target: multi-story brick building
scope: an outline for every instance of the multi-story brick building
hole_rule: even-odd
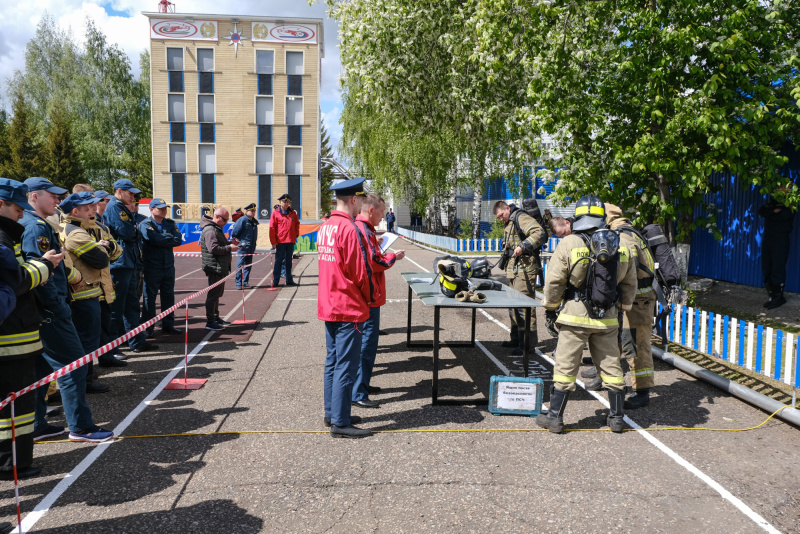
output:
[[[319,122],[320,61],[324,54],[322,20],[190,13],[144,13],[149,19],[151,63],[151,109],[154,195],[165,199],[172,207],[172,217],[197,220],[206,207],[225,206],[232,209],[256,202],[259,218],[268,218],[277,197],[288,191],[302,220],[319,220]]]

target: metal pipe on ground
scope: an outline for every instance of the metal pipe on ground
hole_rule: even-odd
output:
[[[729,393],[770,413],[775,412],[786,405],[776,400],[766,396],[738,383],[734,382],[671,353],[665,351],[659,347],[653,346],[652,353],[661,360],[684,372],[709,383]],[[779,411],[775,416],[800,427],[800,411],[792,406]]]

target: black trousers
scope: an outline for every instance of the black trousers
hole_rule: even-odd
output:
[[[765,286],[769,292],[781,290],[786,280],[786,266],[789,254],[790,234],[768,235],[765,233],[762,245],[762,270]]]
[[[34,415],[36,404],[36,390],[17,398],[14,402],[17,465],[19,469],[28,467],[33,463],[34,433]],[[0,356],[0,397],[5,398],[8,393],[15,392],[33,383],[36,379],[36,359],[40,351],[36,351],[25,355],[19,359],[7,360]],[[13,471],[11,415],[11,404],[0,410],[0,471]]]
[[[223,283],[208,292],[205,304],[206,310],[207,322],[211,323],[215,321],[219,318],[219,300],[224,293],[225,289],[225,284]],[[209,286],[223,279],[226,276],[214,273],[207,273],[206,272]]]

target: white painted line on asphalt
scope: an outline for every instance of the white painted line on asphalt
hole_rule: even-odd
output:
[[[99,444],[39,502],[33,510],[25,516],[18,531],[24,533],[29,531],[50,509],[57,500],[114,442],[113,441]],[[165,378],[151,391],[149,395],[134,408],[113,430],[115,436],[120,436],[142,412],[163,390],[184,367],[183,358],[181,359]],[[206,335],[191,352],[186,358],[188,363],[204,348],[215,331],[209,331]],[[239,301],[238,305],[233,308],[225,317],[226,321],[236,312],[243,302]],[[269,272],[258,284],[262,283],[273,274]],[[245,300],[256,290],[251,289]]]
[[[199,268],[195,270],[185,274],[175,279],[176,281],[184,278],[189,276],[190,275],[202,270],[202,268]]]
[[[476,340],[475,342],[478,347],[489,357],[506,376],[510,376],[511,373],[509,369],[502,364],[490,351],[485,348],[485,347],[480,341]]]
[[[780,532],[767,521],[747,505],[702,471],[679,455],[626,415],[624,421],[638,432],[635,432],[643,437],[679,465],[683,467],[721,495],[721,497],[731,503],[740,511],[763,529],[771,533],[780,534]],[[496,359],[477,339],[476,344],[508,377],[510,371]],[[596,392],[585,390],[607,408],[610,408],[608,401]],[[481,313],[505,330],[510,331],[508,327],[480,308]],[[536,353],[553,366],[554,361],[536,348]],[[407,259],[427,272],[429,271],[406,256]],[[575,381],[581,388],[585,389],[584,383],[579,380]]]

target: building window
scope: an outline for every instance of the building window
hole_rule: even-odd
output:
[[[273,174],[273,149],[270,147],[256,147],[256,168],[255,170],[256,174]]]
[[[287,78],[287,95],[302,96],[302,76],[298,75],[289,75]]]
[[[215,122],[215,101],[213,95],[198,95],[198,122],[205,123],[211,123]]]
[[[214,50],[210,48],[197,48],[197,63],[199,72],[214,72]]]
[[[175,173],[186,173],[186,144],[170,144],[169,148],[170,172]]]
[[[198,147],[198,169],[201,174],[211,174],[216,172],[215,151],[215,145],[211,144],[200,144]]]
[[[258,74],[258,95],[272,95],[272,75],[264,74]]]
[[[302,217],[301,188],[301,176],[297,175],[289,175],[287,179],[288,193],[293,200],[293,207],[300,217]]]
[[[272,145],[272,125],[258,125],[257,128],[257,145]]]
[[[170,124],[170,142],[186,142],[185,129],[185,123],[180,123],[174,122]]]
[[[304,55],[302,51],[286,51],[286,75],[304,75],[304,64],[303,66]]]
[[[172,71],[168,73],[169,75],[169,92],[184,92],[183,73],[182,71]]]
[[[256,74],[274,74],[274,50],[256,50]]]
[[[198,82],[198,93],[214,93],[214,60],[213,49],[197,49]]]
[[[184,92],[183,73],[184,66],[183,57],[184,48],[167,48],[167,64],[169,89],[170,92]]]
[[[287,147],[285,150],[285,175],[297,175],[302,174],[302,148]]]
[[[185,122],[185,104],[184,95],[180,94],[168,94],[168,122]]]
[[[167,70],[172,71],[184,71],[184,66],[183,55],[184,51],[183,46],[179,48],[166,48],[167,56]]]
[[[272,97],[256,97],[256,118],[255,123],[258,125],[274,124],[274,118],[273,107],[274,105]]]
[[[215,174],[201,174],[201,203],[215,203]]]
[[[263,95],[270,95],[273,93],[272,86],[272,76],[274,73],[274,51],[270,50],[256,50],[256,71],[258,78],[258,94]]]
[[[263,219],[268,218],[272,210],[273,202],[271,191],[271,186],[272,176],[268,174],[262,174],[258,176],[258,217]]]
[[[287,97],[286,102],[286,114],[285,123],[288,125],[303,125],[303,99],[299,97]]]
[[[186,203],[186,175],[182,173],[174,173],[171,175],[172,179],[172,203]],[[173,218],[175,218],[176,213],[173,213]]]
[[[202,123],[199,125],[200,129],[200,143],[215,143],[215,123]]]
[[[287,129],[288,130],[287,137],[287,145],[294,146],[302,146],[302,126],[288,126]]]

